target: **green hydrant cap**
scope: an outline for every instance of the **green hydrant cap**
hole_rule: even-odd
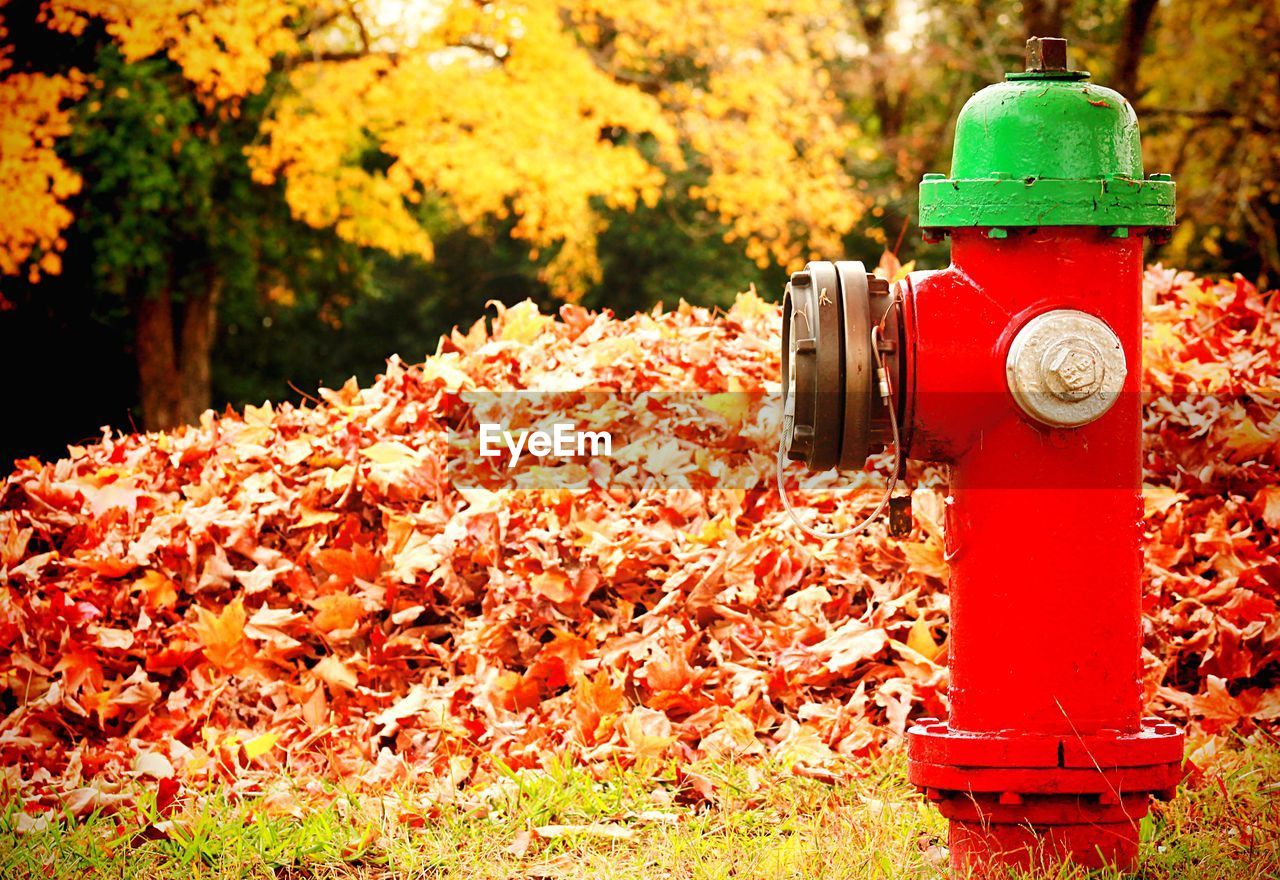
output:
[[[967,101],[957,120],[950,177],[926,173],[920,185],[920,222],[921,228],[1063,226],[1171,227],[1175,217],[1175,184],[1167,173],[1144,176],[1137,116],[1129,102],[1116,91],[1091,83],[1087,72],[1067,69],[1065,39],[1033,38],[1028,41],[1028,71],[1006,74],[1007,81],[984,88]]]

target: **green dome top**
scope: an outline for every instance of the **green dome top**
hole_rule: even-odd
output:
[[[951,176],[962,179],[984,178],[1002,173],[1015,178],[1096,179],[1120,175],[1141,180],[1143,173],[1137,117],[1131,105],[1118,92],[1083,81],[1019,79],[989,86],[971,97],[957,118]]]
[[[1008,74],[1008,81],[987,87],[968,99],[957,120],[950,179],[934,174],[926,175],[919,190],[921,227],[1081,225],[1153,227],[1172,226],[1174,219],[1174,184],[1167,174],[1144,179],[1138,123],[1133,107],[1118,92],[1090,83],[1082,71],[1038,71]]]

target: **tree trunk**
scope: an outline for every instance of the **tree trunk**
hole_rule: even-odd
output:
[[[175,380],[176,353],[174,341],[171,294],[166,290],[156,296],[140,296],[135,307],[135,356],[137,364],[143,430],[163,430],[178,425],[178,384]]]
[[[872,7],[856,4],[868,46],[872,97],[882,136],[887,141],[893,141],[900,135],[905,119],[907,88],[898,89],[896,96],[890,93],[889,73],[891,65],[886,48],[886,33],[893,18],[894,6],[891,1]]]
[[[170,290],[164,290],[159,295],[138,297],[135,307],[135,350],[143,431],[164,430],[195,422],[211,402],[210,361],[216,325],[216,307],[220,285],[217,277],[211,277],[203,290],[176,303]]]
[[[1132,102],[1136,102],[1138,98],[1138,74],[1146,36],[1150,28],[1158,0],[1129,0],[1126,10],[1125,20],[1117,57],[1115,70],[1111,85]]]
[[[1026,38],[1037,37],[1058,37],[1065,36],[1064,31],[1065,19],[1071,8],[1072,0],[1023,0],[1023,13]]]
[[[200,296],[188,297],[184,304],[180,338],[179,366],[181,377],[181,388],[179,404],[179,417],[181,422],[190,424],[197,422],[200,416],[211,404],[211,354],[216,328],[216,311],[221,285],[220,279],[211,273]]]

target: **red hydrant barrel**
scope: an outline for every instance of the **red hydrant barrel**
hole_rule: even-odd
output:
[[[1167,175],[1144,176],[1136,116],[1122,95],[1090,83],[1087,72],[1066,70],[1064,41],[1032,40],[1028,70],[975,94],[958,119],[951,176],[927,175],[921,186],[921,224],[928,236],[951,236],[952,264],[942,271],[915,273],[903,283],[905,450],[910,457],[952,464],[945,535],[951,569],[950,718],[924,720],[909,731],[910,777],[950,820],[953,867],[980,876],[1017,865],[1070,860],[1086,866],[1130,866],[1137,852],[1138,826],[1152,794],[1170,797],[1181,776],[1183,734],[1174,726],[1141,716],[1141,289],[1144,237],[1165,235],[1174,220],[1174,185]]]

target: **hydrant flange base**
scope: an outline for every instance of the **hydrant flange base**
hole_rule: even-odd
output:
[[[909,781],[930,795],[949,818],[982,817],[984,821],[1033,822],[1068,824],[1083,809],[1097,821],[1119,821],[1111,814],[1127,800],[1153,795],[1170,799],[1184,775],[1182,760],[1185,736],[1177,726],[1149,717],[1135,733],[1108,731],[1090,734],[1038,735],[955,731],[945,723],[931,719],[908,730]],[[983,793],[1000,799],[989,804],[974,799]]]
[[[1153,718],[1145,720],[1140,730],[1132,733],[1113,731],[1088,734],[1055,735],[1016,733],[974,733],[955,730],[940,722],[921,723],[908,730],[909,755],[912,759],[938,764],[978,767],[1040,767],[1093,768],[1124,767],[1181,763],[1186,737],[1178,727]]]
[[[1163,795],[1176,789],[1184,774],[1181,764],[1158,764],[1137,767],[1089,768],[1033,767],[973,767],[933,764],[917,761],[910,764],[908,778],[911,783],[921,789],[932,789],[964,796],[979,792],[1002,793],[1011,792],[1025,796],[1046,794],[1079,795],[1106,795],[1119,792]]]

